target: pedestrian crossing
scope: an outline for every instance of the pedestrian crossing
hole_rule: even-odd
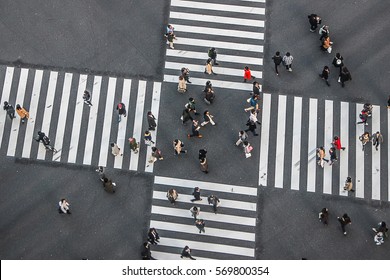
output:
[[[262,110],[259,114],[262,122],[259,155],[259,185],[264,186],[344,196],[352,196],[357,198],[373,200],[390,201],[390,180],[389,163],[390,155],[389,151],[390,111],[384,106],[374,105],[372,115],[368,122],[368,126],[356,123],[360,120],[359,115],[363,107],[362,103],[353,103],[283,95],[264,93],[262,99]],[[334,136],[338,135],[341,140],[342,146],[347,148],[336,152],[339,160],[332,166],[326,163],[323,169],[316,164],[316,148],[323,146],[329,159],[328,151]],[[359,137],[367,130],[371,135],[379,130],[382,134],[385,141],[378,146],[377,152],[371,141],[363,151]],[[352,179],[355,191],[354,193],[348,193],[343,190],[344,182],[349,175]]]
[[[193,85],[205,85],[206,81],[210,80],[215,88],[226,88],[240,90],[251,91],[253,86],[251,82],[243,83],[244,66],[249,66],[257,81],[261,83],[262,76],[265,10],[265,1],[218,0],[213,2],[176,0],[172,0],[169,21],[173,26],[177,40],[174,40],[174,49],[167,48],[164,75],[164,82],[178,83],[181,68],[186,66],[190,71],[190,80]],[[212,47],[217,49],[217,61],[221,64],[213,66],[213,70],[217,75],[210,76],[204,73],[206,62],[208,58],[208,50]]]
[[[148,163],[151,152],[143,143],[143,132],[148,129],[146,119],[146,114],[149,110],[158,117],[161,87],[161,83],[112,77],[86,75],[36,69],[19,68],[0,66],[0,80],[4,82],[0,91],[2,104],[7,101],[14,106],[19,103],[29,111],[30,117],[26,124],[22,124],[18,115],[12,121],[7,115],[5,110],[0,110],[0,154],[12,157],[51,161],[55,162],[109,167],[137,171],[153,172],[153,164]],[[54,154],[48,151],[34,140],[38,131],[43,131],[51,140],[51,144],[59,151]],[[118,124],[118,115],[115,109],[119,102],[124,102],[128,114]],[[128,137],[135,137],[140,143],[140,152],[135,154],[129,150]],[[124,155],[115,157],[111,154],[110,142],[116,142]],[[93,106],[90,107],[83,102],[83,94],[86,89],[91,92]],[[157,131],[153,131],[152,136],[155,142]]]
[[[179,260],[182,249],[187,245],[191,248],[193,257],[197,259],[255,259],[255,240],[257,188],[213,183],[156,176],[154,183],[150,227],[155,227],[160,236],[160,243],[152,246],[152,256],[157,259],[170,260]],[[200,208],[199,219],[203,219],[206,223],[205,232],[200,234],[190,213],[190,208],[195,205]],[[216,215],[213,211],[212,206],[207,204],[207,197],[212,194],[220,198],[221,204]],[[178,198],[173,206],[166,197],[167,192],[172,187],[178,192]],[[191,202],[193,189],[198,186],[201,190],[202,201]]]

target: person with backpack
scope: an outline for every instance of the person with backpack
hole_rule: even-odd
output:
[[[213,64],[215,65],[219,65],[219,63],[217,63],[217,52],[215,48],[213,47],[214,48],[210,48],[208,52],[208,57],[211,59]]]
[[[17,118],[15,116],[15,110],[11,104],[10,104],[6,101],[4,101],[4,105],[3,108],[7,113],[7,115],[11,118],[9,119],[13,120],[13,118]]]
[[[342,67],[344,66],[343,59],[344,59],[341,55],[340,53],[336,53],[336,54],[332,62],[333,65],[337,68],[339,68],[339,72],[341,72]]]

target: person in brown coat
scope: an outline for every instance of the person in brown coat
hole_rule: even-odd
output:
[[[115,189],[113,188],[117,185],[111,181],[113,180],[107,179],[109,178],[104,178],[103,180],[103,184],[104,190],[110,193],[115,193]]]

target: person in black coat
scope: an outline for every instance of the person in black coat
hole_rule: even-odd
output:
[[[150,228],[148,232],[148,241],[152,244],[157,245],[158,243],[160,238],[158,233],[157,232],[155,228]]]
[[[315,32],[319,23],[320,25],[322,20],[319,16],[315,14],[310,14],[312,15],[308,15],[310,26],[311,24],[310,31],[311,32]]]
[[[274,60],[276,74],[279,75],[278,68],[278,66],[281,64],[282,60],[282,56],[281,58],[280,53],[278,50],[272,58],[273,62]]]
[[[341,53],[336,53],[336,54],[332,62],[332,63],[337,69],[338,67],[341,74],[342,67],[344,66],[343,60],[343,57],[339,54]]]
[[[144,242],[142,247],[141,256],[143,260],[155,260],[151,255],[150,246],[148,242]]]
[[[330,82],[329,84],[328,80],[330,72],[329,68],[328,66],[324,66],[324,67],[321,74],[319,74],[319,77],[323,79],[323,81],[324,79],[326,83],[329,87],[330,86]]]
[[[157,125],[156,123],[156,119],[150,110],[147,114],[147,118],[149,129],[149,130],[153,130],[154,131]]]
[[[339,77],[338,82],[340,82],[342,87],[344,87],[346,81],[352,80],[352,78],[350,73],[346,66],[343,66],[340,73]]]

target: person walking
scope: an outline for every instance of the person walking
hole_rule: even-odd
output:
[[[194,206],[190,208],[190,212],[192,217],[196,220],[200,212],[200,207]]]
[[[320,222],[321,222],[326,225],[328,225],[328,220],[329,212],[327,208],[322,208],[321,212],[319,214],[319,218]]]
[[[182,251],[181,256],[181,258],[188,258],[192,260],[196,260],[196,259],[192,257],[191,253],[191,249],[187,246],[185,246]]]
[[[330,32],[329,31],[329,26],[324,25],[319,29],[319,33],[321,36],[319,40],[322,42],[325,36],[329,36]]]
[[[348,176],[346,179],[344,187],[344,191],[351,192],[355,192],[355,190],[353,188],[352,178]]]
[[[309,22],[311,27],[310,28],[310,32],[315,32],[319,24],[321,24],[322,20],[317,14],[310,14],[309,16],[308,14]]]
[[[190,102],[186,103],[185,107],[189,109],[191,111],[189,112],[194,112],[195,115],[199,115],[199,113],[197,113],[195,104],[195,100],[192,96],[191,98],[190,96],[189,101]]]
[[[159,239],[160,239],[159,235],[156,230],[155,228],[150,228],[148,232],[148,241],[149,241],[151,245],[158,245]]]
[[[167,40],[170,48],[173,49],[174,49],[174,45],[173,42],[175,38],[176,40],[176,38],[173,32],[170,31],[167,36]]]
[[[214,48],[210,48],[208,52],[208,57],[211,59],[213,64],[215,65],[219,65],[219,63],[217,63],[217,52],[215,48],[213,47]]]
[[[174,155],[178,155],[182,153],[188,153],[186,152],[188,151],[183,149],[184,145],[184,143],[178,139],[176,139],[173,141]]]
[[[346,228],[345,229],[346,225],[347,225],[351,224],[351,220],[349,216],[348,217],[347,213],[344,213],[342,217],[337,217],[338,221],[339,221],[344,235],[347,235]]]
[[[329,160],[327,159],[325,159],[325,153],[326,155],[324,147],[320,146],[322,147],[317,148],[317,164],[321,166],[323,169],[324,167],[324,161],[329,162]]]
[[[111,147],[111,151],[114,156],[119,156],[117,155],[123,156],[123,152],[122,154],[121,151],[119,150],[121,150],[116,143],[112,142],[110,145]]]
[[[213,208],[214,213],[217,214],[217,209],[220,205],[220,201],[218,197],[214,195],[210,195],[208,198],[208,202],[209,206],[211,204]]]
[[[256,130],[257,127],[256,124],[257,123],[261,125],[257,118],[257,114],[255,109],[252,109],[251,112],[249,119],[247,122],[248,129],[245,130],[245,132],[251,131],[252,132],[254,136],[258,136],[258,135],[255,130]]]
[[[377,232],[379,233],[376,233],[374,237],[374,241],[376,245],[382,245],[384,242],[384,234],[381,232]]]
[[[189,108],[185,108],[182,113],[181,120],[182,120],[182,124],[185,125],[189,120],[194,121],[194,120],[191,115],[190,112],[191,110]]]
[[[207,152],[207,150],[205,149],[200,149],[198,153],[198,156],[199,160],[206,158]]]
[[[336,151],[337,150],[333,147],[332,146],[329,150],[330,160],[330,164],[328,165],[333,165],[338,159]]]
[[[176,190],[172,188],[167,191],[167,195],[166,195],[169,201],[173,204],[174,204],[178,197],[178,194]]]
[[[205,69],[204,73],[207,74],[211,75],[212,74],[216,75],[217,74],[213,71],[212,60],[210,57],[206,62]]]
[[[139,141],[138,143],[134,137],[131,137],[127,140],[129,141],[130,149],[135,153],[133,154],[137,154],[139,150]]]
[[[338,150],[343,150],[344,152],[345,148],[346,147],[342,147],[340,139],[338,136],[334,136],[333,141],[331,144],[332,146]]]
[[[368,125],[367,120],[368,122],[368,118],[369,116],[368,111],[367,111],[363,109],[359,115],[359,117],[361,121],[359,122],[357,122],[357,124],[361,124]]]
[[[248,66],[245,66],[244,69],[244,82],[246,82],[248,80],[254,79],[255,77],[256,76],[252,76],[251,71]]]
[[[192,122],[192,126],[191,131],[192,129],[192,134],[188,134],[187,136],[188,138],[192,137],[196,137],[200,138],[204,137],[199,133],[199,131],[201,127],[200,125],[199,127],[199,124],[197,120],[193,120]]]
[[[152,145],[150,144],[155,144],[155,143],[152,139],[152,137],[150,131],[145,131],[144,135],[144,139],[145,145],[150,146]]]
[[[193,82],[190,82],[189,77],[190,70],[188,68],[184,67],[181,69],[181,71],[182,75],[187,83],[191,83]]]
[[[202,200],[201,196],[200,189],[199,187],[195,187],[192,194],[194,197],[195,198],[191,199],[191,202],[197,201],[201,201]]]
[[[164,159],[162,155],[161,150],[160,150],[156,147],[152,147],[152,151],[150,159],[148,162],[151,163],[153,163],[157,161],[157,160],[161,160],[160,161]]]
[[[58,210],[60,214],[71,214],[69,206],[70,206],[70,205],[66,199],[64,198],[60,200],[58,204],[59,204]]]
[[[115,189],[114,188],[116,185],[116,183],[112,182],[113,181],[107,178],[104,178],[103,181],[103,186],[105,191],[111,193],[115,193]]]
[[[85,90],[83,94],[83,96],[84,104],[88,105],[90,107],[92,106],[91,99],[91,95],[89,91]]]
[[[341,69],[339,77],[338,82],[341,83],[342,88],[343,87],[345,86],[345,82],[351,80],[352,80],[352,79],[351,75],[347,67],[345,66],[344,65]]]
[[[204,95],[204,99],[203,99],[205,103],[209,105],[212,104],[215,97],[215,95],[213,89],[210,87],[206,87],[206,91]]]
[[[205,233],[205,223],[203,219],[196,219],[195,224],[198,229],[199,229],[199,233],[201,234],[202,232]]]
[[[369,132],[364,132],[359,138],[359,139],[362,143],[362,149],[364,152],[364,148],[366,144],[370,141],[371,137]]]
[[[206,110],[203,115],[204,120],[201,124],[202,127],[208,124],[209,123],[211,123],[214,127],[216,124],[213,120],[213,116],[210,114],[208,110]]]
[[[322,41],[322,45],[320,46],[323,51],[328,51],[326,52],[331,53],[332,49],[332,44],[334,43],[330,41],[330,37],[327,35],[325,35]]]
[[[372,137],[373,147],[374,145],[377,152],[378,150],[378,145],[379,147],[380,143],[383,143],[383,138],[382,134],[378,131],[372,135]]]
[[[10,104],[6,101],[4,101],[4,105],[3,108],[6,112],[7,114],[10,118],[12,121],[15,117],[16,119],[15,114],[15,110],[11,104]]]
[[[29,118],[29,112],[23,107],[21,107],[18,103],[16,106],[16,111],[20,117],[21,119],[21,123],[24,124]]]
[[[178,92],[183,93],[187,92],[187,86],[186,81],[182,75],[180,75],[179,78],[178,88]]]
[[[273,62],[274,62],[276,75],[279,75],[278,67],[282,62],[282,56],[281,58],[280,53],[278,50],[272,58]]]
[[[118,122],[122,121],[121,120],[121,116],[123,115],[123,117],[126,117],[126,111],[125,104],[121,102],[117,105],[116,109],[118,112]]]
[[[258,96],[259,99],[260,93],[260,86],[259,82],[255,81],[253,83],[252,97],[254,95]]]
[[[254,94],[250,97],[252,98],[247,99],[250,101],[247,103],[250,103],[250,107],[244,109],[245,113],[246,112],[250,111],[254,109],[257,113],[259,110],[259,96]]]
[[[244,153],[246,158],[252,157],[251,156],[251,152],[253,149],[253,148],[248,141],[245,140],[243,143]]]
[[[324,79],[326,83],[329,87],[330,85],[330,84],[328,80],[330,72],[329,68],[328,66],[324,66],[324,67],[321,74],[319,74],[319,77],[323,79],[323,81]]]
[[[148,111],[147,115],[147,119],[149,128],[149,130],[153,131],[155,130],[157,125],[156,123],[156,119],[152,113],[151,111]]]
[[[240,130],[238,136],[240,138],[236,141],[235,145],[238,146],[248,139],[248,134],[244,131]]]
[[[336,54],[332,62],[333,65],[337,68],[339,68],[339,72],[341,72],[341,70],[344,65],[343,61],[344,59],[341,55],[340,53],[336,53]]]
[[[200,159],[200,167],[201,171],[205,173],[206,174],[208,174],[209,173],[208,168],[208,163],[206,158],[202,158],[204,159]]]
[[[291,52],[287,52],[284,56],[282,60],[283,64],[289,72],[292,72],[292,66],[293,56],[289,53]]]
[[[155,260],[152,256],[151,254],[150,245],[148,242],[144,242],[142,248],[141,252],[141,256],[143,260]]]

